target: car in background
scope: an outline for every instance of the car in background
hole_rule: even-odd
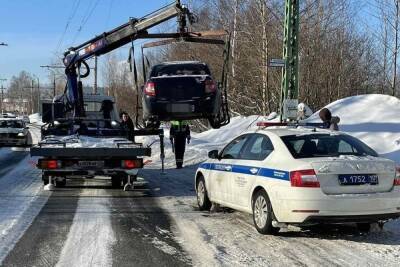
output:
[[[29,129],[25,123],[22,119],[14,118],[0,118],[0,146],[29,146]]]
[[[29,124],[30,123],[30,119],[28,115],[23,115],[18,117],[23,120],[25,123]]]
[[[7,113],[1,113],[0,118],[16,118],[17,116],[15,114],[6,112]]]
[[[159,125],[159,121],[182,120],[187,120],[207,118],[212,123],[219,112],[221,103],[221,93],[213,77],[207,64],[196,61],[176,61],[174,62],[166,62],[153,66],[150,73],[149,78],[144,86],[142,103],[143,107],[143,118],[147,125],[150,124]]]
[[[356,223],[360,231],[369,231],[371,223],[384,223],[388,220],[398,218],[400,214],[400,178],[393,161],[379,157],[375,151],[356,138],[346,134],[322,129],[277,127],[260,129],[240,135],[219,152],[215,150],[209,152],[210,159],[200,165],[196,173],[195,182],[198,206],[202,210],[209,210],[213,202],[218,204],[252,214],[255,227],[261,234],[274,234],[287,225],[310,225],[322,223]]]

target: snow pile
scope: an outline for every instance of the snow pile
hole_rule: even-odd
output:
[[[42,118],[40,114],[39,113],[35,113],[30,115],[29,114],[29,119],[31,124],[35,124],[40,125],[44,124],[42,122]]]
[[[336,101],[326,106],[332,112],[333,116],[340,116],[340,122],[339,126],[340,130],[360,139],[378,152],[381,156],[389,158],[400,164],[400,101],[398,98],[386,95],[374,94],[349,97]],[[320,122],[318,111],[307,120],[311,122]]]
[[[400,100],[394,97],[384,95],[373,94],[369,95],[354,96],[336,101],[327,106],[332,112],[333,116],[339,116],[341,120],[339,126],[341,131],[345,132],[360,139],[377,151],[381,155],[400,163]],[[187,147],[185,155],[185,165],[193,165],[206,160],[208,151],[215,149],[219,150],[230,141],[242,133],[257,128],[256,122],[266,120],[261,116],[252,116],[246,117],[240,116],[232,118],[230,124],[219,129],[213,129],[200,133],[192,133],[192,142]],[[166,167],[174,166],[174,156],[171,150],[169,139],[168,129],[165,129],[166,139]],[[153,156],[149,159],[158,166],[160,164],[158,143],[153,146]],[[317,112],[308,119],[309,122],[321,122]],[[148,144],[156,138],[148,139],[144,138],[140,141]],[[275,118],[273,122],[280,118]]]

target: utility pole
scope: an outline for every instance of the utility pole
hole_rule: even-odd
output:
[[[95,65],[94,70],[94,86],[93,91],[94,89],[94,94],[97,94],[98,93],[97,82],[97,78],[98,64],[98,60],[97,56],[94,56]]]
[[[299,72],[298,68],[299,64],[298,50],[299,44],[299,30],[300,10],[299,0],[285,0],[285,13],[284,34],[283,57],[285,61],[285,66],[282,72],[281,97],[281,105],[280,109],[281,117],[281,121],[284,119],[289,119],[283,117],[285,102],[289,105],[290,99],[295,101],[298,97],[299,89]],[[293,108],[291,105],[291,109]]]
[[[3,82],[7,80],[8,79],[0,79],[1,83],[1,89],[0,87],[1,93],[0,109],[1,113],[3,113],[3,106],[4,94],[4,90],[7,89],[3,87]]]
[[[31,114],[33,114],[35,110],[34,109],[34,96],[33,98],[34,93],[34,89],[37,89],[37,98],[38,96],[37,105],[37,112],[39,112],[40,108],[40,91],[39,78],[34,75],[36,77],[37,81],[37,85],[35,88],[34,83],[34,79],[31,80],[31,85],[30,87],[26,87],[23,89],[30,89],[31,93],[30,98],[30,102]]]
[[[39,67],[44,68],[46,68],[52,72],[53,76],[53,99],[56,95],[56,74],[54,70],[55,69],[63,69],[66,67],[59,65],[43,65]]]

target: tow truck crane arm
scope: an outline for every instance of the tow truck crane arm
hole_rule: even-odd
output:
[[[78,46],[69,48],[64,54],[64,58],[65,72],[67,76],[67,82],[66,93],[67,101],[74,112],[74,117],[84,117],[85,115],[81,78],[85,78],[89,75],[90,69],[85,61],[91,57],[103,55],[138,39],[151,38],[174,38],[187,35],[187,22],[194,23],[194,16],[185,6],[180,3],[180,0],[175,0],[177,1],[151,13],[140,19],[132,19],[127,23],[120,26],[108,32],[106,32]],[[161,34],[149,34],[147,30],[160,24],[174,17],[178,17],[179,33]],[[86,69],[86,73],[81,74],[80,70],[82,63]]]

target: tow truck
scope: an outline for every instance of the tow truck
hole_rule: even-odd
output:
[[[143,167],[143,157],[151,155],[151,148],[135,142],[135,136],[143,136],[158,135],[160,139],[160,145],[162,168],[164,168],[164,134],[162,129],[154,128],[144,128],[133,131],[133,140],[128,138],[132,134],[121,128],[117,117],[115,104],[113,99],[102,96],[94,100],[94,96],[88,96],[83,93],[82,79],[89,75],[90,69],[85,60],[105,54],[127,44],[132,43],[132,48],[134,40],[151,38],[195,42],[209,42],[208,36],[219,35],[211,32],[199,33],[189,32],[187,25],[195,21],[195,17],[186,6],[177,1],[153,12],[140,19],[131,18],[129,22],[102,34],[78,46],[69,48],[64,54],[65,73],[67,77],[67,84],[63,95],[55,97],[52,102],[43,104],[42,116],[44,124],[41,129],[42,140],[38,145],[31,148],[31,156],[39,157],[37,167],[42,170],[42,179],[47,190],[51,190],[56,186],[65,186],[67,179],[77,176],[92,177],[97,174],[111,176],[112,186],[119,187],[123,182],[125,191],[131,189],[135,181],[138,170]],[[177,18],[179,32],[152,34],[147,30],[173,18]],[[84,73],[81,73],[82,66],[86,69]]]

